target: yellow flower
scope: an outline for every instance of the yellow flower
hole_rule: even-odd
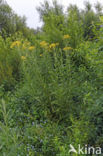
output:
[[[41,57],[44,55],[40,54]]]
[[[54,48],[60,44],[58,43],[53,43],[49,45],[50,50],[51,49]]]
[[[65,36],[64,34],[63,39],[69,39],[70,37],[68,34],[66,35]]]
[[[30,46],[28,49],[31,51],[35,49],[35,47],[34,46]]]
[[[48,43],[46,41],[42,41],[41,43],[40,41],[40,46],[44,48],[47,47]]]
[[[11,44],[10,48],[19,47],[20,47],[21,43],[20,41],[15,41]]]
[[[63,49],[64,51],[71,50],[72,50],[72,47],[64,47]]]
[[[26,57],[25,56],[21,56],[22,61],[23,60],[26,60]]]

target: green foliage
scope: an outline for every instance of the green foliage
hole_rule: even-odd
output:
[[[25,156],[69,156],[70,144],[72,144],[76,149],[80,143],[81,146],[90,145],[95,147],[98,146],[102,147],[103,141],[103,103],[102,105],[103,97],[102,95],[103,91],[103,44],[103,29],[102,24],[103,24],[101,7],[98,3],[96,6],[97,12],[93,11],[92,6],[88,3],[85,4],[85,10],[79,10],[76,6],[70,5],[67,10],[67,15],[64,14],[62,6],[57,3],[57,1],[54,1],[51,7],[47,1],[39,8],[40,16],[44,23],[42,29],[34,31],[25,26],[25,19],[12,14],[12,9],[2,1],[0,1],[0,8],[3,12],[0,16],[0,21],[3,20],[5,13],[5,20],[7,23],[7,27],[4,23],[2,31],[2,36],[0,36],[0,156],[12,156],[16,155]],[[10,21],[15,20],[16,26]],[[10,14],[12,17],[8,18]],[[12,29],[9,29],[9,25]]]
[[[16,80],[20,79],[19,78],[20,72],[20,57],[18,53],[14,51],[13,52],[10,48],[11,40],[12,39],[8,38],[4,41],[4,40],[1,36],[0,39],[0,84],[4,84],[4,86],[5,86],[7,90],[13,87],[12,86],[14,83],[15,85]]]
[[[31,31],[26,25],[26,19],[25,17],[21,17],[14,13],[14,12],[10,6],[3,0],[1,0],[0,3],[0,33],[4,39],[5,38],[7,37],[5,36],[9,36],[13,35],[16,32],[22,32],[25,37],[29,38],[30,33],[32,33],[32,29]]]

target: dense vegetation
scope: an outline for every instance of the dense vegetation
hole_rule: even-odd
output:
[[[70,5],[68,8],[66,13],[64,13],[63,8],[55,0],[52,7],[47,1],[38,8],[43,25],[40,30],[32,30],[27,27],[25,19],[16,15],[6,3],[0,0],[0,58],[0,156],[69,156],[69,145],[72,144],[76,148],[78,144],[85,145],[99,146],[103,148],[103,85],[103,17],[101,4],[97,3],[95,6],[95,10],[89,3],[85,2],[85,9],[81,10],[75,5]]]

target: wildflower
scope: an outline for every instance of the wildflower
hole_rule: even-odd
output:
[[[40,58],[41,57],[44,55],[40,54]]]
[[[25,56],[21,56],[22,61],[23,60],[26,60],[26,57]]]
[[[64,34],[63,39],[69,39],[70,37],[68,34],[66,35],[65,36]]]
[[[71,50],[72,50],[72,47],[64,47],[63,49],[64,51]]]
[[[15,41],[11,44],[10,48],[19,47],[20,47],[21,42],[19,41]]]
[[[40,41],[40,46],[44,48],[47,47],[48,43],[46,41],[42,41],[41,43]]]
[[[35,47],[34,46],[30,46],[28,49],[31,51],[35,49]]]
[[[49,45],[50,50],[51,49],[54,48],[60,44],[58,43],[53,43]]]

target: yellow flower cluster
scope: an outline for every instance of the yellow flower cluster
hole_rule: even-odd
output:
[[[70,37],[68,34],[66,35],[65,36],[64,34],[63,39],[69,39]]]
[[[23,60],[26,60],[26,57],[25,56],[21,56],[22,61]]]
[[[27,49],[31,51],[35,49],[35,47],[33,46],[31,46]]]
[[[10,48],[19,47],[20,47],[21,43],[20,41],[15,41],[11,44]]]
[[[60,44],[58,43],[53,43],[49,45],[50,50],[51,49],[54,48]]]
[[[41,43],[40,41],[40,46],[44,48],[47,47],[48,43],[46,41],[42,41]]]
[[[40,57],[44,56],[42,55],[44,54],[40,54]]]
[[[72,47],[64,47],[63,49],[64,51],[71,50],[72,50]]]

